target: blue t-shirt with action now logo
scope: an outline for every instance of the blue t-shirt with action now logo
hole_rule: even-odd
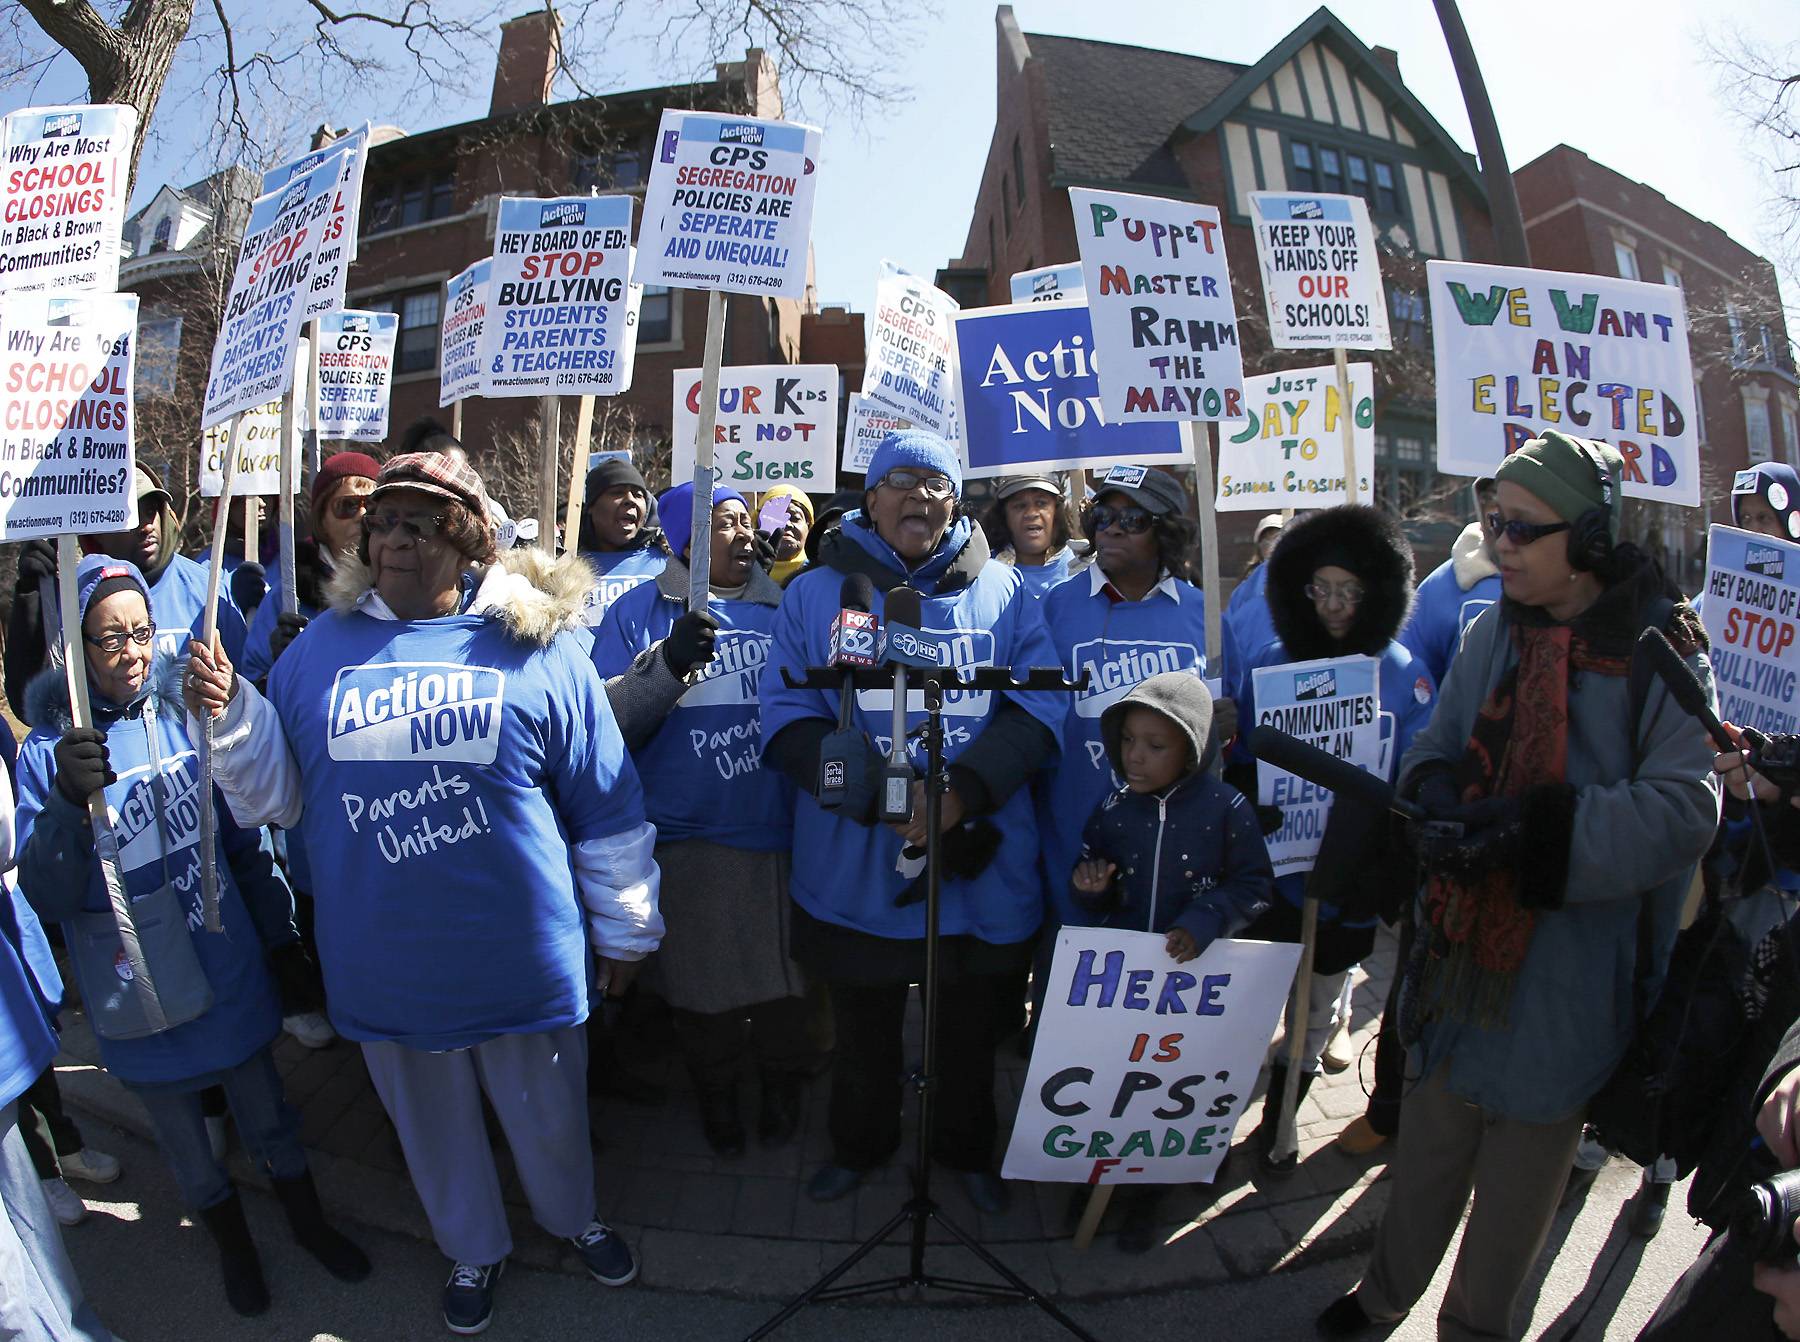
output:
[[[322,615],[284,652],[271,673],[268,690],[298,768],[305,804],[300,826],[313,868],[316,932],[332,1024],[350,1040],[391,1040],[434,1051],[465,1047],[503,1034],[540,1032],[579,1023],[588,1013],[588,962],[584,910],[575,886],[570,846],[636,829],[644,820],[642,793],[583,636],[559,632],[546,647],[522,641],[497,618],[471,613],[403,623],[335,609]]]
[[[644,789],[648,819],[657,827],[659,843],[696,838],[750,851],[786,851],[791,843],[794,786],[781,774],[762,769],[759,685],[768,657],[777,606],[739,599],[723,599],[714,594],[707,607],[719,624],[715,654],[648,742],[631,752]],[[686,605],[651,580],[614,602],[594,640],[593,659],[603,679],[624,673],[635,657],[667,636]]]
[[[623,596],[653,579],[662,572],[668,563],[669,555],[662,547],[643,546],[635,549],[611,552],[583,551],[580,556],[595,570],[596,580],[585,599],[583,617],[588,627],[598,629],[611,605]]]

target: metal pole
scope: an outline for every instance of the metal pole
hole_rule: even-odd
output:
[[[1532,264],[1520,207],[1496,121],[1480,68],[1455,0],[1433,0],[1462,91],[1489,200],[1489,212],[1501,264],[1522,267]]]

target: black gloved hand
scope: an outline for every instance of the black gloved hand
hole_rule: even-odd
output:
[[[292,643],[309,622],[307,618],[296,614],[283,613],[277,616],[275,631],[270,634],[271,666]]]
[[[118,779],[110,766],[104,733],[94,729],[72,728],[64,733],[54,748],[53,755],[56,768],[55,784],[60,792],[77,807],[85,807],[89,796]]]
[[[689,611],[677,618],[662,645],[664,659],[676,677],[683,677],[711,660],[715,653],[718,623],[708,612]]]
[[[19,589],[35,591],[39,583],[46,579],[54,579],[58,570],[54,543],[41,539],[25,541],[20,548],[17,563],[17,579]]]
[[[831,809],[832,813],[861,825],[870,826],[876,823],[882,771],[885,760],[860,729],[852,727],[841,731],[834,731],[823,738],[820,744],[820,758],[841,760],[845,764],[842,801]]]
[[[766,574],[770,572],[778,557],[775,543],[770,533],[758,530],[753,534],[756,548],[756,561]]]
[[[271,948],[267,954],[268,963],[277,987],[283,1015],[321,1011],[324,1005],[324,989],[321,973],[303,942],[293,941]]]
[[[1453,769],[1446,764],[1441,763],[1427,767],[1416,777],[1410,790],[1412,799],[1434,819],[1452,819],[1452,813],[1462,805],[1460,791],[1455,782]]]
[[[1278,831],[1283,823],[1283,813],[1280,807],[1272,805],[1253,804],[1253,810],[1262,834],[1266,838]]]
[[[266,596],[268,588],[265,569],[260,563],[246,560],[230,576],[230,593],[232,603],[247,619]]]

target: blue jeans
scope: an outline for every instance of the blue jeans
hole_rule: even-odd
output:
[[[40,1179],[16,1126],[17,1104],[0,1106],[0,1337],[26,1339],[30,1342],[112,1342],[112,1334],[101,1324],[85,1299],[62,1242],[60,1229],[45,1198]]]
[[[298,1117],[286,1102],[270,1046],[264,1046],[243,1063],[223,1074],[222,1086],[239,1134],[252,1159],[274,1179],[292,1179],[307,1174],[307,1162],[298,1138]],[[163,1152],[176,1178],[184,1203],[190,1211],[200,1211],[226,1200],[232,1193],[230,1179],[211,1153],[202,1108],[202,1092],[131,1088],[149,1112]]]

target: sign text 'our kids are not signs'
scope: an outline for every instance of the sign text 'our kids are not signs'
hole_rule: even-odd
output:
[[[1238,330],[1218,211],[1214,207],[1167,199],[1075,188],[1070,191],[1084,280],[1099,357],[1097,367],[1101,398],[1114,420],[1227,420],[1241,415],[1243,374]]]
[[[1624,456],[1623,493],[1693,507],[1701,503],[1700,463],[1693,411],[1693,379],[1684,296],[1679,288],[1611,277],[1433,260],[1427,266],[1436,372],[1438,467],[1447,474],[1491,475],[1501,459],[1547,429],[1609,442]]]
[[[743,491],[763,491],[779,483],[789,483],[817,493],[836,478],[838,370],[832,365],[768,365],[760,366],[728,366],[720,371],[715,439],[715,480]],[[685,480],[693,477],[703,381],[702,369],[676,371],[672,422],[672,479]]]
[[[817,128],[782,121],[664,109],[642,215],[634,279],[640,283],[801,299],[805,296],[810,225],[821,137]]]

